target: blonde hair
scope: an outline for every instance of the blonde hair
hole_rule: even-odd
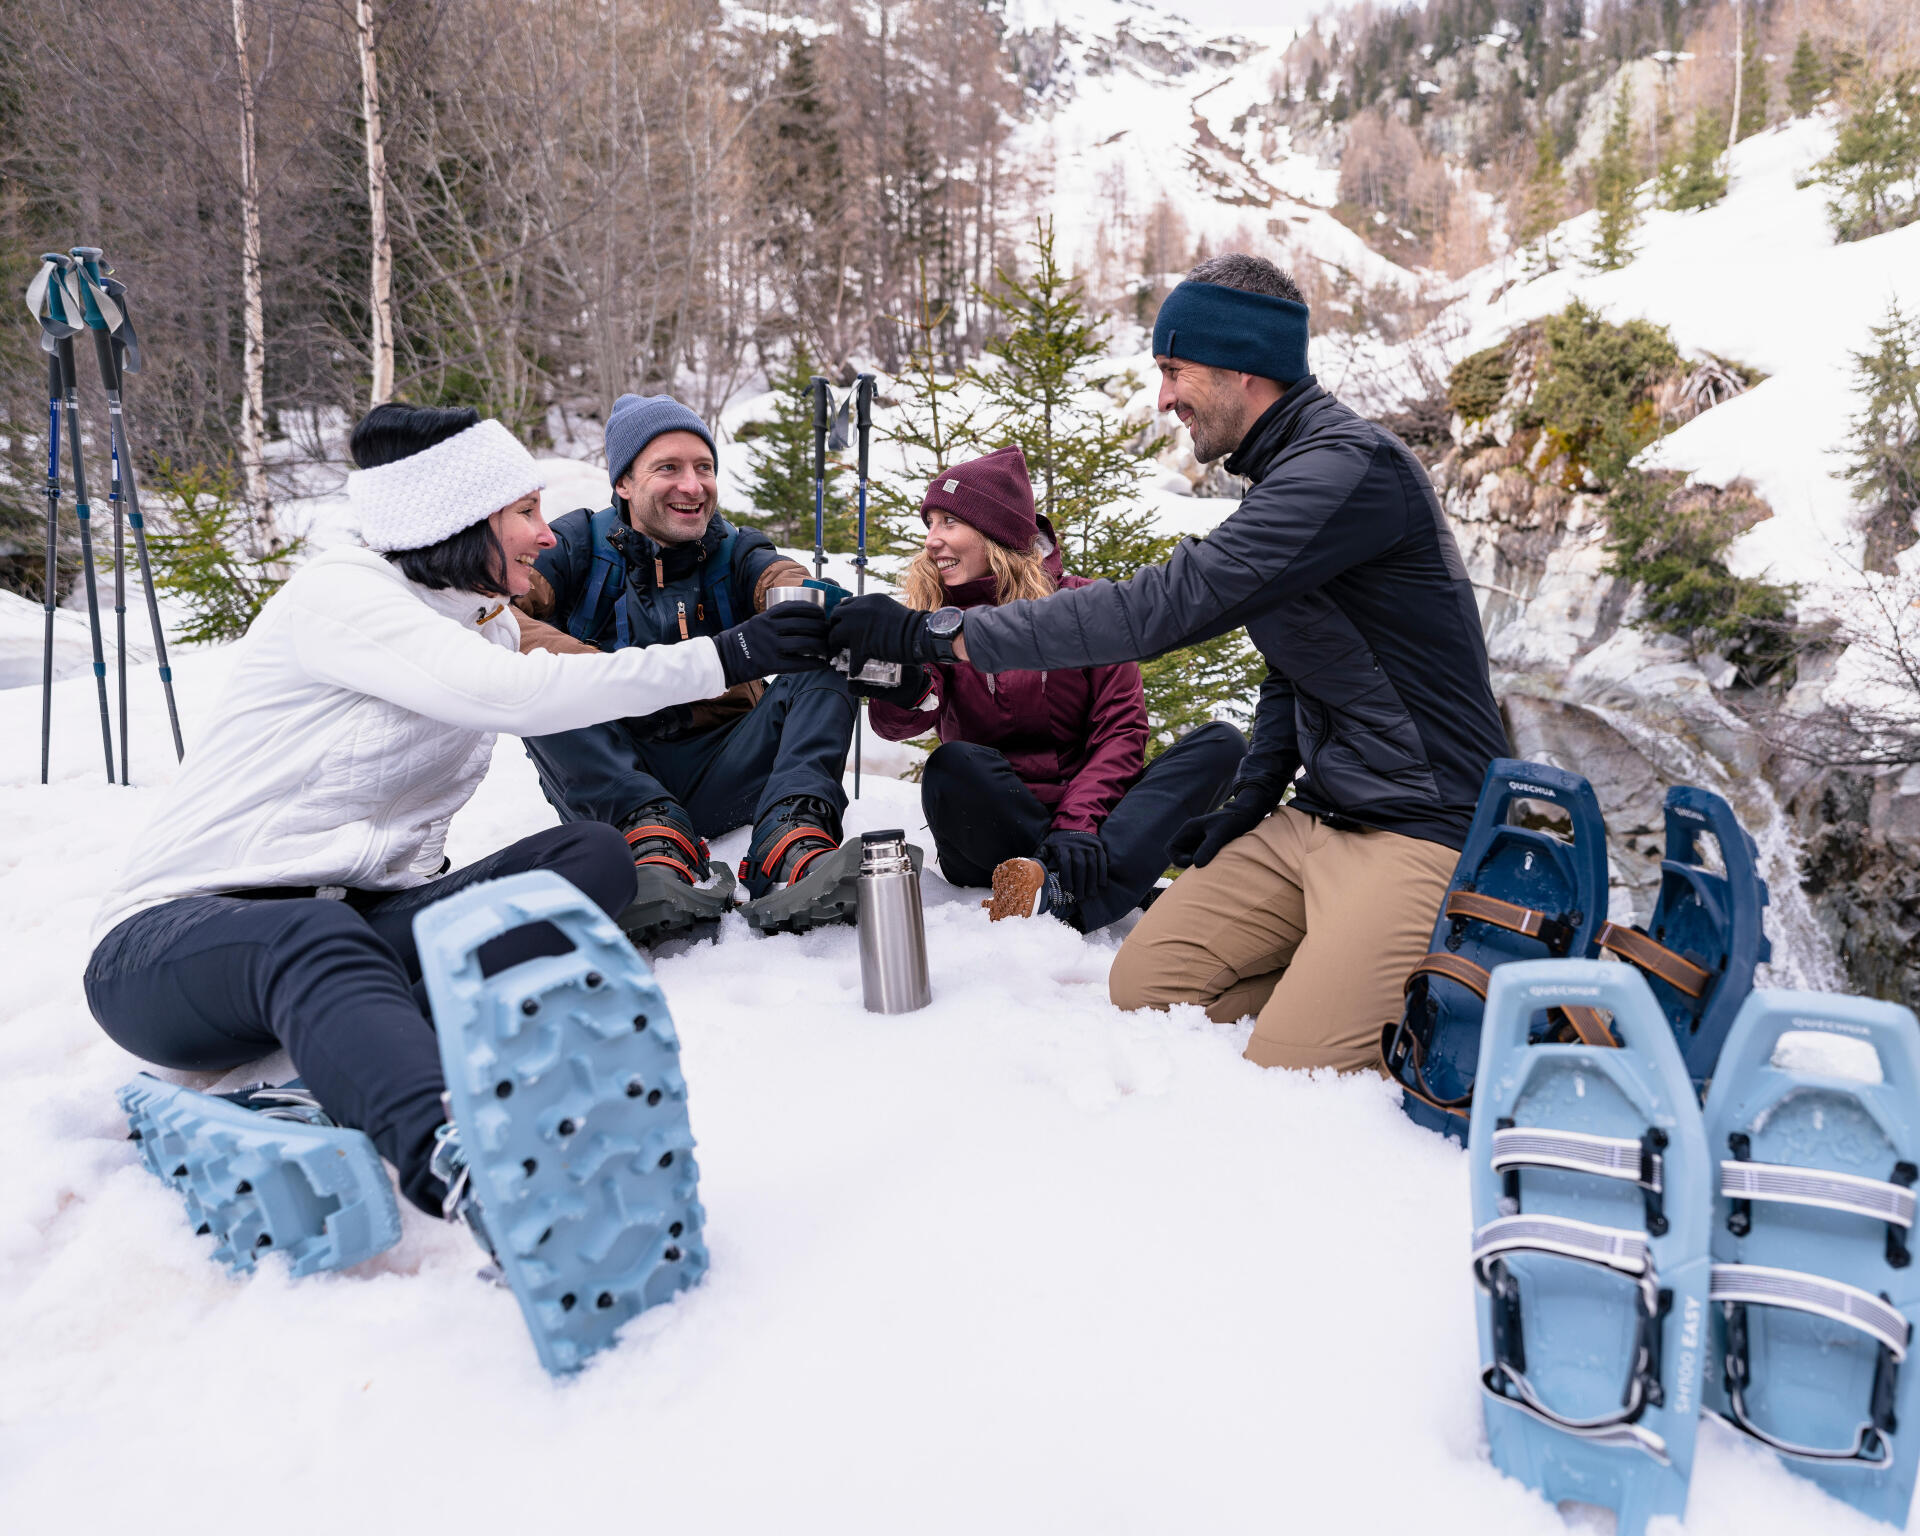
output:
[[[1028,551],[1013,551],[987,537],[985,542],[990,574],[995,580],[995,604],[1050,596],[1056,585],[1042,563],[1053,547],[1044,534],[1036,536],[1034,546]],[[930,611],[946,605],[946,588],[932,558],[924,549],[912,559],[902,575],[900,585],[903,602],[910,608]]]

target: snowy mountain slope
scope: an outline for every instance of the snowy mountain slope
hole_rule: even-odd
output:
[[[1267,27],[1220,35],[1135,0],[1015,0],[1007,15],[1017,51],[1030,56],[1045,83],[1029,119],[1016,130],[1011,149],[1030,171],[1032,209],[1057,221],[1064,256],[1101,283],[1139,277],[1117,267],[1162,200],[1182,220],[1186,237],[1216,250],[1237,245],[1268,251],[1282,243],[1297,261],[1315,257],[1365,283],[1411,287],[1413,275],[1375,252],[1326,210],[1336,201],[1337,173],[1292,148],[1285,128],[1266,133],[1247,113],[1275,95],[1274,76],[1294,28]]]
[[[135,675],[135,790],[100,785],[87,677],[58,684],[55,783],[35,784],[36,689],[0,691],[0,915],[9,975],[0,1008],[0,1504],[8,1530],[184,1533],[256,1525],[287,1533],[659,1528],[685,1532],[1359,1532],[1555,1536],[1568,1528],[1549,1506],[1487,1464],[1475,1374],[1464,1155],[1405,1120],[1383,1082],[1256,1070],[1239,1058],[1245,1029],[1211,1025],[1195,1010],[1122,1016],[1104,998],[1112,945],[1047,921],[989,927],[973,893],[925,882],[935,1004],[903,1019],[863,1013],[851,930],[761,940],[731,919],[719,946],[667,958],[658,969],[682,1034],[714,1264],[698,1289],[643,1318],[579,1380],[556,1386],[540,1372],[510,1296],[473,1278],[481,1256],[463,1233],[409,1212],[399,1247],[354,1272],[291,1283],[274,1261],[243,1282],[212,1265],[172,1195],[139,1167],[111,1095],[139,1066],[93,1026],[80,988],[88,917],[172,769],[153,674]],[[1687,1530],[1694,1536],[1865,1536],[1874,1529],[1724,1430],[1704,1431]],[[454,822],[450,854],[465,861],[553,820],[518,743],[504,739],[480,795]],[[232,656],[220,647],[184,654],[178,668],[188,743]],[[920,825],[913,786],[870,779],[849,826]]]
[[[1849,418],[1856,409],[1850,354],[1871,347],[1870,331],[1896,297],[1909,314],[1920,305],[1920,224],[1855,243],[1835,244],[1825,211],[1826,188],[1798,184],[1832,145],[1832,121],[1802,118],[1742,141],[1731,155],[1729,195],[1719,204],[1697,212],[1651,211],[1636,238],[1637,258],[1616,272],[1594,272],[1573,261],[1552,273],[1506,287],[1519,273],[1517,260],[1497,262],[1464,280],[1458,356],[1491,344],[1522,322],[1558,311],[1576,296],[1617,322],[1637,316],[1668,327],[1684,352],[1716,355],[1759,368],[1770,376],[1757,387],[1685,424],[1645,453],[1645,465],[1685,470],[1714,485],[1748,477],[1775,513],[1733,544],[1732,566],[1742,573],[1817,584],[1844,579],[1862,549],[1849,487],[1842,478]],[[1561,226],[1555,248],[1583,254],[1593,246],[1593,213]]]

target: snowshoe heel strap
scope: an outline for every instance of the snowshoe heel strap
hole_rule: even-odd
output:
[[[1722,1306],[1726,1321],[1725,1375],[1730,1415],[1736,1427],[1781,1454],[1811,1460],[1883,1466],[1892,1461],[1893,1410],[1899,1373],[1910,1339],[1911,1325],[1888,1300],[1844,1283],[1802,1272],[1753,1265],[1715,1264],[1711,1270],[1709,1299]],[[1791,1309],[1854,1327],[1875,1341],[1878,1349],[1867,1420],[1857,1428],[1852,1445],[1842,1447],[1814,1447],[1783,1440],[1755,1423],[1744,1401],[1752,1381],[1746,1309],[1754,1305]]]
[[[1636,1449],[1666,1463],[1666,1441],[1638,1424],[1647,1407],[1664,1403],[1662,1331],[1673,1293],[1659,1287],[1645,1234],[1553,1216],[1514,1215],[1497,1219],[1477,1231],[1472,1262],[1477,1281],[1495,1297],[1495,1359],[1481,1374],[1483,1390],[1490,1396],[1564,1432],[1584,1439]],[[1506,1255],[1538,1253],[1595,1265],[1629,1277],[1636,1282],[1637,1324],[1629,1376],[1618,1411],[1576,1420],[1547,1405],[1527,1378],[1518,1281],[1502,1260]]]
[[[1597,944],[1690,997],[1702,997],[1713,982],[1714,973],[1698,965],[1635,928],[1608,922],[1601,925],[1596,937]]]
[[[1553,955],[1564,955],[1571,941],[1575,926],[1568,919],[1468,890],[1455,890],[1448,893],[1442,909],[1443,916],[1458,921],[1480,921],[1542,942]]]

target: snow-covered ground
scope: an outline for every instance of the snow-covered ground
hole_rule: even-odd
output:
[[[1245,1029],[1212,1025],[1194,1010],[1123,1016],[1104,995],[1112,946],[1047,920],[989,926],[974,893],[926,880],[934,1006],[898,1019],[863,1013],[852,930],[759,940],[734,917],[717,945],[665,959],[659,969],[683,1038],[714,1268],[698,1289],[641,1319],[578,1380],[554,1384],[539,1369],[509,1293],[480,1284],[468,1237],[409,1211],[401,1245],[360,1270],[291,1283],[275,1260],[242,1282],[212,1264],[172,1194],[139,1167],[112,1094],[139,1066],[93,1026],[80,990],[89,915],[172,771],[155,676],[134,674],[134,789],[101,785],[87,676],[57,684],[54,783],[37,785],[37,688],[0,690],[0,915],[9,977],[0,1010],[0,1526],[9,1531],[665,1529],[690,1532],[1441,1532],[1543,1536],[1566,1529],[1551,1507],[1487,1463],[1475,1369],[1464,1155],[1404,1119],[1384,1082],[1256,1070],[1239,1057]],[[1874,1529],[1712,1425],[1703,1435],[1688,1530],[1701,1536]],[[501,741],[493,775],[453,826],[452,856],[466,860],[552,820],[517,741]],[[229,662],[217,648],[176,658],[188,743]],[[921,824],[912,785],[869,778],[849,825]]]

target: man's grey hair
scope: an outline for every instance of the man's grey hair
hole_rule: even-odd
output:
[[[1291,276],[1266,259],[1240,252],[1227,252],[1201,260],[1185,274],[1189,280],[1271,296],[1302,304],[1306,302],[1297,284]]]

